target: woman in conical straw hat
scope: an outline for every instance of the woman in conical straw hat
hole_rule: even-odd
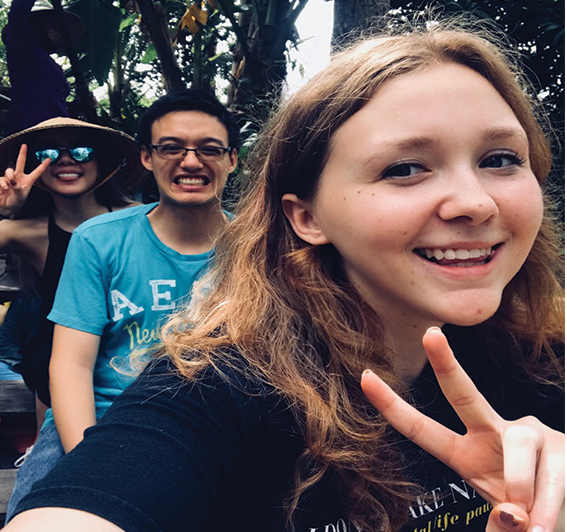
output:
[[[0,143],[0,169],[5,173],[0,179],[0,214],[4,219],[0,220],[0,252],[18,255],[22,260],[22,273],[24,289],[37,291],[41,298],[40,333],[22,348],[23,356],[21,370],[28,387],[37,394],[40,401],[38,411],[43,412],[42,404],[49,404],[48,379],[47,373],[51,344],[52,324],[45,319],[52,304],[71,233],[78,225],[94,216],[133,205],[127,195],[143,180],[146,174],[140,163],[139,150],[133,138],[117,130],[69,118],[56,117],[3,139]]]

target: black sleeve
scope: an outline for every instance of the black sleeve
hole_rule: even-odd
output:
[[[97,425],[87,430],[85,439],[19,504],[18,512],[33,508],[54,506],[80,509],[107,519],[129,532],[179,531],[184,530],[199,531],[210,530],[220,508],[226,508],[237,482],[241,482],[250,461],[259,452],[251,442],[261,443],[262,437],[253,431],[260,431],[259,393],[254,393],[249,383],[242,387],[231,384],[210,369],[197,384],[188,383],[176,374],[167,361],[160,361],[141,375],[116,401]]]

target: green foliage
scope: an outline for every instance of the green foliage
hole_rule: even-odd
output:
[[[85,31],[79,41],[75,44],[77,52],[81,57],[81,66],[84,72],[90,74],[101,86],[106,82],[114,59],[119,37],[119,30],[121,26],[123,16],[120,9],[103,0],[75,0],[65,7],[79,16],[84,23]]]
[[[542,100],[550,112],[561,111],[564,89],[564,2],[556,0],[524,0],[520,2],[512,2],[501,0],[437,0],[433,5],[443,8],[443,13],[448,15],[465,11],[471,12],[480,18],[489,18],[496,22],[520,52],[529,77],[542,96]],[[419,11],[431,3],[420,0],[391,0],[391,7],[406,10]]]
[[[0,85],[5,86],[10,86],[9,79],[6,61],[6,51],[4,43],[0,39]],[[8,0],[0,0],[0,28],[3,28],[7,24],[8,16],[8,8],[9,4]]]
[[[156,60],[157,58],[157,52],[154,45],[150,43],[147,48],[143,56],[140,60],[142,64],[149,64]]]

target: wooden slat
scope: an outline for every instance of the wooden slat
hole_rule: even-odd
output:
[[[6,513],[7,506],[9,499],[11,495],[17,472],[17,469],[0,469],[0,514]]]
[[[34,394],[28,389],[23,381],[0,381],[0,417],[2,414],[23,413],[33,413],[35,410],[35,401]]]

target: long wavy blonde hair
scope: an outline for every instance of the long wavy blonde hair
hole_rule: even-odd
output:
[[[388,424],[369,407],[358,383],[363,369],[370,367],[397,390],[405,389],[392,370],[391,355],[384,346],[381,322],[345,277],[338,252],[331,246],[312,247],[297,237],[283,214],[280,199],[288,191],[308,200],[316,194],[319,176],[326,162],[334,132],[369,101],[387,80],[443,62],[455,62],[468,66],[488,79],[511,107],[527,133],[530,145],[530,164],[540,183],[544,184],[551,162],[549,145],[534,111],[535,107],[513,58],[487,34],[463,29],[457,24],[444,22],[386,37],[371,37],[335,55],[329,66],[283,105],[264,130],[248,170],[249,183],[235,217],[216,245],[216,266],[195,289],[193,306],[173,316],[163,332],[163,355],[171,356],[182,375],[194,380],[206,366],[232,365],[235,347],[253,372],[285,397],[294,410],[305,439],[305,449],[296,466],[294,487],[285,503],[289,528],[293,529],[293,513],[302,494],[328,471],[339,480],[350,519],[363,530],[396,530],[406,522],[411,485],[404,477],[402,461],[388,437]],[[562,338],[562,291],[557,279],[558,258],[552,220],[546,216],[528,259],[504,292],[502,304],[492,319],[477,327],[499,327],[518,340],[527,339],[534,345],[534,356],[522,362],[533,377],[548,378],[556,371],[555,357],[548,351],[551,368],[546,374],[538,359],[551,343]]]

